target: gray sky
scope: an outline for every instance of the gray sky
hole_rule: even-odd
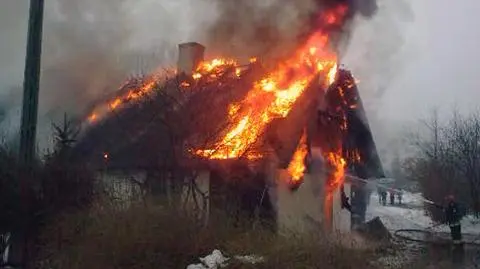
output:
[[[401,74],[394,77],[379,104],[379,109],[383,114],[381,118],[389,119],[408,120],[428,116],[433,106],[437,106],[442,114],[446,114],[455,106],[463,112],[477,108],[480,95],[480,81],[478,73],[480,60],[479,50],[480,46],[480,17],[477,13],[480,9],[480,1],[474,0],[410,0],[410,5],[414,15],[414,20],[408,24],[404,36],[405,42],[403,50],[400,54],[400,64]]]
[[[362,94],[377,138],[384,144],[393,136],[401,123],[427,116],[433,107],[437,106],[445,113],[454,106],[466,111],[474,108],[480,96],[480,82],[476,69],[480,62],[480,31],[479,0],[378,0],[380,4],[379,14],[371,20],[359,19],[349,47],[343,61],[359,80]],[[103,0],[47,0],[45,31],[46,35],[43,64],[44,72],[55,76],[44,75],[40,106],[40,131],[49,129],[49,121],[64,110],[78,112],[81,108],[75,103],[98,98],[110,90],[106,87],[133,70],[132,63],[127,61],[119,64],[116,55],[126,56],[137,53],[155,52],[158,62],[173,62],[176,43],[193,40],[202,41],[202,32],[198,29],[215,22],[215,7],[207,1],[195,0]],[[21,100],[21,86],[23,75],[28,0],[0,0],[0,104],[7,103],[11,107],[8,126],[14,126],[19,120],[18,105]],[[57,79],[64,68],[78,68],[78,72]],[[75,6],[89,11],[92,15],[86,16],[76,11]],[[125,3],[112,10],[111,5],[119,2]],[[89,24],[89,19],[100,24]],[[115,66],[115,73],[110,69],[111,65]],[[74,85],[64,84],[75,80]],[[111,40],[115,40],[115,46],[110,45]],[[105,65],[99,66],[99,58]],[[85,59],[98,59],[91,62]],[[65,5],[55,5],[61,2]]]
[[[383,161],[387,165],[397,151],[400,155],[408,154],[407,149],[401,140],[407,132],[415,131],[419,119],[430,117],[434,107],[438,108],[440,115],[443,119],[447,118],[454,108],[467,112],[480,108],[478,101],[480,97],[480,82],[477,72],[480,61],[480,28],[480,17],[477,13],[480,9],[480,0],[410,0],[406,1],[384,0],[379,14],[370,21],[359,21],[344,61],[360,81],[359,85],[376,141]]]

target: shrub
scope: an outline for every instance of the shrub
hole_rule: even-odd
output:
[[[0,145],[0,211],[2,215],[2,221],[0,221],[0,234],[10,231],[13,228],[20,217],[19,212],[20,209],[19,204],[20,187],[18,173],[18,162],[14,155],[4,146]]]
[[[262,229],[246,229],[226,218],[221,225],[203,227],[190,218],[170,208],[146,204],[134,204],[126,210],[118,210],[112,207],[97,207],[74,214],[66,214],[51,222],[43,232],[42,240],[43,250],[36,264],[38,268],[68,268],[75,269],[88,268],[92,269],[99,268],[184,268],[191,263],[198,263],[198,257],[205,256],[215,249],[219,249],[227,254],[236,254],[240,255],[253,254],[268,257],[265,263],[256,266],[255,268],[350,268],[354,265],[358,268],[368,268],[368,255],[374,256],[372,252],[345,248],[321,236],[295,237],[282,237]],[[230,268],[251,268],[247,265],[233,264]]]

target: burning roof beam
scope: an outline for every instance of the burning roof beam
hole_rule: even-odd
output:
[[[350,161],[355,171],[355,174],[361,178],[384,177],[384,170],[378,154],[376,146],[363,105],[359,91],[354,78],[350,71],[345,70],[341,70],[337,73],[339,77],[336,83],[332,85],[332,89],[336,87],[338,90],[328,94],[327,95],[328,102],[335,103],[339,101],[338,95],[343,95],[343,105],[345,113],[345,120],[348,127],[344,138],[343,145],[344,157],[348,159],[353,151],[361,160],[360,162]]]
[[[280,167],[284,169],[287,168],[300,140],[300,139],[305,128],[307,128],[307,138],[311,131],[308,121],[314,118],[319,98],[323,98],[324,94],[323,90],[326,86],[326,82],[323,81],[319,83],[319,79],[323,76],[318,75],[307,88],[302,96],[298,98],[294,106],[286,118],[280,118],[275,120],[270,127],[268,133],[268,139],[280,161]]]

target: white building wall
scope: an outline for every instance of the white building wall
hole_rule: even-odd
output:
[[[276,194],[276,202],[275,206],[277,211],[277,222],[280,233],[299,233],[310,232],[321,228],[324,220],[324,211],[323,188],[320,186],[324,180],[322,175],[306,175],[303,182],[298,189],[292,191],[288,184],[290,176],[285,169],[277,169],[277,183],[274,191]]]
[[[320,149],[312,148],[312,161],[309,173],[305,174],[303,182],[297,189],[293,190],[289,187],[290,175],[286,169],[274,169],[278,166],[274,159],[270,164],[269,179],[272,184],[270,190],[270,195],[277,214],[277,222],[280,233],[299,232],[308,232],[317,231],[320,229],[331,229],[338,232],[347,233],[351,230],[351,225],[350,212],[346,209],[341,209],[341,204],[340,187],[331,194],[331,199],[328,203],[326,189],[327,179],[321,155]],[[344,187],[347,195],[350,193],[350,186],[347,182]]]

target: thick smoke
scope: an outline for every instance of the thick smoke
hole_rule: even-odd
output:
[[[377,9],[376,0],[277,0],[255,1],[218,0],[217,5],[219,16],[216,24],[212,25],[208,32],[209,36],[210,46],[216,52],[222,55],[232,55],[236,57],[260,56],[265,57],[271,56],[277,57],[289,52],[302,41],[302,37],[308,36],[311,31],[319,30],[318,19],[326,10],[341,5],[348,6],[348,17],[342,25],[335,30],[348,40],[350,19],[359,14],[365,17],[370,17],[374,15]]]
[[[160,0],[50,0],[46,2],[45,13],[38,134],[41,149],[47,145],[51,122],[61,120],[64,112],[72,116],[83,115],[92,103],[115,91],[124,78],[136,72],[147,72],[158,66],[175,64],[178,42],[199,41],[207,46],[207,56],[225,56],[242,57],[275,55],[280,56],[285,53],[315,27],[318,15],[328,7],[342,2],[350,7],[349,18],[360,17],[371,18],[377,11],[377,0],[265,0],[261,1],[245,0],[178,0],[174,1]],[[28,12],[28,0],[0,0],[0,30],[2,34],[0,45],[0,105],[3,119],[0,123],[0,133],[17,134],[19,125]],[[354,19],[348,19],[341,29],[342,40],[348,40]]]
[[[378,12],[374,17],[368,20],[358,16],[354,19],[352,35],[342,61],[359,81],[359,88],[379,153],[385,168],[389,170],[394,161],[398,159],[402,146],[399,140],[404,134],[403,123],[395,122],[385,117],[384,112],[380,110],[383,95],[395,79],[406,67],[413,57],[410,53],[415,50],[411,42],[406,46],[406,34],[414,18],[413,10],[410,9],[410,4],[405,0],[378,0]]]
[[[50,0],[45,2],[45,14],[43,40],[42,71],[39,104],[38,138],[41,149],[49,145],[51,122],[61,120],[64,113],[74,116],[82,116],[92,103],[115,91],[124,79],[133,73],[147,72],[157,66],[174,64],[176,56],[176,43],[202,39],[196,32],[213,19],[214,8],[210,4],[203,1],[185,0],[169,1],[131,0]],[[0,45],[0,106],[4,112],[0,124],[0,134],[14,136],[18,134],[22,96],[22,87],[29,0],[6,0],[0,2],[0,28],[3,36]]]

